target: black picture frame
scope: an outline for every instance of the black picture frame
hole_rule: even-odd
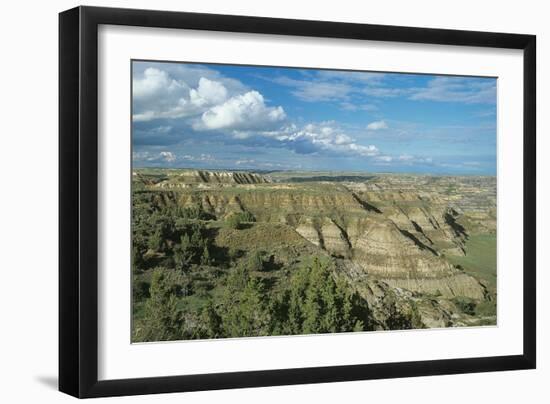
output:
[[[536,36],[528,35],[403,27],[332,22],[142,10],[87,7],[78,7],[59,14],[59,287],[59,390],[79,398],[284,385],[495,371],[525,369],[534,369],[536,365],[536,108]],[[524,189],[523,280],[523,355],[471,358],[257,371],[98,381],[98,148],[98,28],[99,24],[201,30],[382,41],[517,49],[522,50],[524,63],[523,92]]]

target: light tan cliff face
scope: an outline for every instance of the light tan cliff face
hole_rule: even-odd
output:
[[[383,279],[388,285],[413,291],[425,294],[442,296],[448,298],[450,298],[462,296],[478,300],[484,300],[487,294],[486,288],[482,285],[474,278],[462,272],[456,271],[454,273],[442,278],[395,278]]]
[[[294,187],[286,189],[273,188],[269,186],[257,185],[251,187],[247,185],[225,189],[221,188],[179,190],[179,204],[183,206],[190,206],[200,204],[204,210],[221,218],[231,212],[246,210],[253,214],[259,222],[282,222],[297,226],[301,218],[305,219],[313,217],[331,217],[342,213],[362,215],[365,213],[363,207],[354,199],[350,193],[337,189],[332,192],[312,192]]]
[[[353,261],[362,267],[370,277],[384,281],[389,285],[421,293],[439,295],[451,298],[457,296],[463,296],[481,300],[485,298],[486,290],[477,280],[455,268],[440,256],[436,251],[425,245],[413,235],[402,230],[393,222],[389,220],[378,220],[372,222],[361,236],[357,238],[353,248]]]
[[[350,252],[351,246],[349,241],[347,237],[341,228],[332,221],[325,221],[322,225],[320,231],[325,249],[335,256],[346,257],[350,257]]]
[[[452,266],[438,256],[436,252],[418,241],[414,240],[400,229],[390,220],[377,220],[371,222],[365,231],[357,240],[354,245],[354,261],[358,263],[369,273],[381,277],[391,277],[395,278],[402,277],[441,277],[451,273]]]
[[[214,171],[196,170],[185,170],[178,174],[172,176],[167,180],[159,182],[155,186],[159,188],[171,189],[184,188],[188,188],[192,185],[211,184],[258,184],[267,183],[271,182],[268,178],[258,174],[245,172]]]
[[[313,244],[322,248],[334,256],[345,258],[350,258],[351,254],[351,245],[345,231],[332,220],[327,218],[322,218],[319,223],[315,223],[309,218],[305,218],[295,229],[297,233]]]
[[[295,230],[299,234],[308,241],[317,246],[321,247],[321,237],[318,230],[315,227],[310,219],[305,219],[304,222],[298,225]]]

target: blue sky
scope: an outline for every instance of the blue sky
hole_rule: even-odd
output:
[[[496,78],[486,78],[267,67],[181,63],[166,63],[133,61],[132,125],[133,164],[137,167],[187,167],[209,169],[352,171],[482,175],[496,175]]]

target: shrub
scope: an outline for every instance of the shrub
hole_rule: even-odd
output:
[[[211,259],[209,250],[207,246],[205,245],[202,252],[201,259],[201,264],[204,265],[210,265],[212,261]]]
[[[239,229],[241,228],[243,223],[252,222],[256,221],[255,220],[254,216],[249,212],[245,211],[244,212],[234,213],[232,214],[228,217],[226,222],[229,227],[233,229]]]
[[[135,243],[134,243],[132,247],[132,266],[134,270],[139,270],[144,268],[145,264],[144,253],[145,255],[145,250]]]
[[[149,292],[150,285],[149,283],[142,280],[139,280],[134,278],[132,285],[133,295],[133,299],[134,303],[141,301],[150,297]]]
[[[261,251],[255,250],[248,254],[247,259],[246,265],[248,270],[251,272],[263,271],[264,267],[264,263]]]
[[[469,315],[475,315],[476,313],[476,303],[472,299],[464,297],[456,297],[452,300],[462,312]]]
[[[144,316],[134,330],[134,336],[137,341],[158,341],[182,339],[183,318],[177,307],[176,294],[174,290],[174,279],[167,270],[160,268],[156,268],[153,273],[149,290],[150,298],[146,300],[144,308]]]

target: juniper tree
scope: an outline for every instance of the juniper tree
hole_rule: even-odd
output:
[[[136,325],[135,336],[138,341],[158,341],[173,340],[182,338],[184,321],[182,316],[177,307],[177,299],[169,276],[166,270],[157,268],[153,272],[149,291],[150,297],[146,301],[144,307],[144,315],[140,322]]]

